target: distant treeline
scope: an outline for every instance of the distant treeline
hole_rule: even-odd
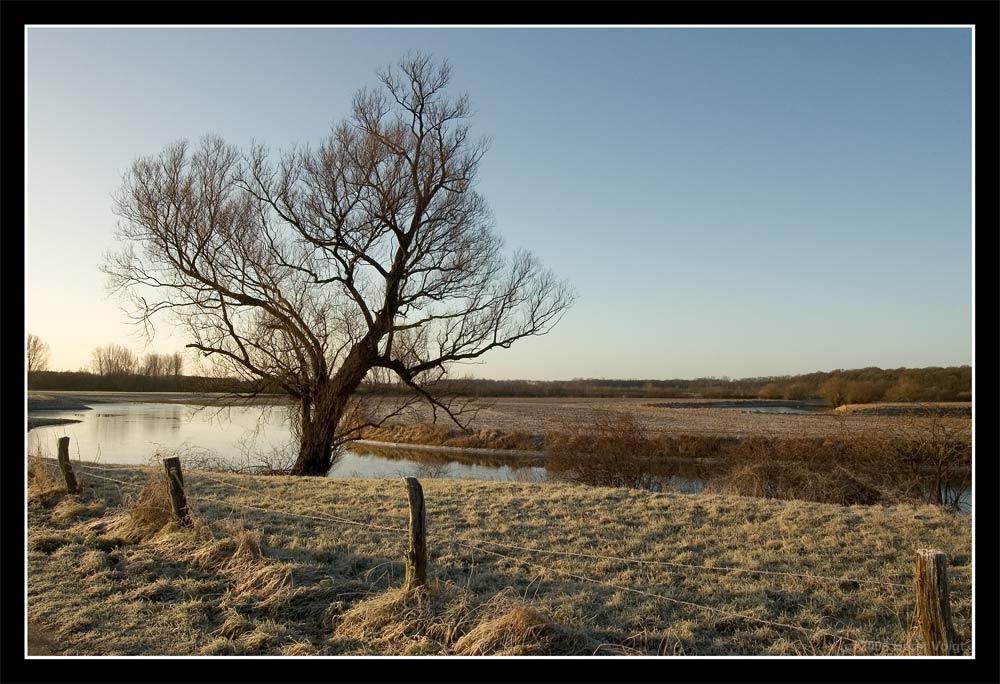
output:
[[[821,400],[836,406],[848,403],[869,403],[879,401],[971,401],[971,366],[946,367],[882,369],[875,367],[851,370],[838,370],[791,376],[774,376],[737,379],[715,378],[652,380],[586,379],[553,381],[466,379],[441,380],[439,388],[447,393],[460,396],[504,397],[687,398]]]
[[[955,367],[931,367],[919,369],[883,369],[875,367],[851,370],[839,370],[778,378],[758,378],[762,383],[757,392],[756,397],[767,399],[792,399],[819,398],[834,406],[856,403],[870,403],[879,401],[900,402],[935,401],[972,401],[972,369],[969,365]]]
[[[42,391],[48,390],[79,391],[167,392],[249,392],[252,388],[250,383],[239,379],[180,375],[156,376],[134,374],[122,375],[104,375],[83,371],[71,372],[49,371],[28,372],[28,389]]]
[[[879,401],[971,401],[971,366],[890,369],[870,368],[821,372],[792,376],[745,378],[741,379],[713,378],[655,380],[576,379],[565,381],[497,380],[467,378],[441,380],[437,388],[442,393],[459,396],[498,397],[593,397],[767,399],[785,399],[792,400],[821,399],[834,406],[849,403],[869,403]],[[35,371],[29,373],[28,388],[34,390],[217,392],[267,392],[268,388],[239,379],[195,376],[103,375],[86,372]],[[404,385],[367,386],[366,391],[390,394],[407,394],[411,391]],[[270,391],[280,393],[279,389],[271,387]]]

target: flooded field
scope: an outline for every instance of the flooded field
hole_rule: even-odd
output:
[[[295,453],[295,443],[289,424],[289,406],[234,406],[223,408],[173,403],[123,401],[90,404],[90,409],[35,412],[49,420],[77,420],[69,424],[39,426],[27,433],[29,452],[54,455],[56,440],[63,435],[71,437],[71,458],[105,463],[144,464],[157,460],[157,455],[182,453],[186,462],[195,463],[205,458],[232,464],[278,463]],[[329,477],[388,477],[459,478],[529,482],[560,481],[566,474],[545,461],[540,452],[389,447],[358,443],[344,449],[329,472]],[[843,426],[843,419],[817,413],[814,407],[727,404],[710,408],[673,408],[649,407],[649,402],[596,400],[504,400],[487,409],[490,425],[510,423],[512,416],[541,404],[549,411],[547,416],[541,410],[534,412],[535,425],[548,425],[558,416],[587,416],[599,406],[607,410],[628,411],[646,406],[647,410],[672,412],[666,419],[659,415],[661,431],[675,414],[692,414],[702,421],[746,425],[756,421],[763,428],[795,421],[815,427],[818,420]],[[663,461],[642,488],[699,493],[720,471],[713,459],[687,458]],[[863,425],[879,419],[865,416],[850,422]],[[653,421],[658,415],[638,412],[643,422]],[[800,412],[786,414],[781,409]]]
[[[280,454],[293,454],[295,450],[286,407],[231,407],[223,409],[171,403],[94,403],[91,410],[45,411],[44,418],[79,421],[68,424],[37,427],[28,433],[28,451],[53,455],[58,437],[70,436],[71,458],[119,464],[146,464],[158,454],[182,452],[192,458],[209,457],[236,464],[274,458]],[[536,462],[514,458],[505,463],[479,463],[474,460],[416,452],[387,451],[385,456],[368,449],[365,454],[346,448],[328,474],[333,477],[389,477],[402,476],[468,478],[490,480],[538,481],[545,480],[545,469]]]

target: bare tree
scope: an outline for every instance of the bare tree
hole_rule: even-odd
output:
[[[101,347],[95,348],[92,353],[92,369],[95,374],[108,377],[115,377],[135,374],[139,366],[139,361],[130,349],[116,344],[111,344]]]
[[[168,374],[176,378],[180,377],[183,373],[184,361],[182,353],[178,352],[174,352],[168,359]]]
[[[296,149],[274,156],[258,145],[244,153],[212,136],[195,149],[182,142],[133,163],[115,200],[123,249],[108,255],[103,266],[112,287],[125,295],[133,318],[149,326],[156,313],[170,310],[192,335],[192,347],[262,387],[277,386],[298,402],[299,451],[292,473],[321,476],[331,467],[335,445],[375,419],[348,409],[353,394],[364,385],[396,381],[465,428],[467,414],[436,391],[435,383],[454,365],[550,330],[574,300],[572,290],[524,250],[505,256],[487,204],[473,187],[487,142],[470,138],[468,97],[446,95],[451,67],[416,54],[379,73],[380,87],[361,90],[354,98],[351,113],[317,149]]]
[[[28,334],[27,343],[27,369],[29,373],[36,371],[47,370],[48,364],[49,345],[33,334]]]
[[[141,364],[141,370],[142,374],[148,377],[162,377],[169,374],[168,367],[170,357],[153,352],[145,354]]]

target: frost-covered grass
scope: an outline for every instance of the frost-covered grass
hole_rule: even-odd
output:
[[[165,505],[157,470],[128,466],[109,471],[77,470],[83,494],[65,496],[43,470],[55,464],[45,459],[32,461],[38,484],[29,489],[29,621],[46,631],[59,654],[687,654],[902,654],[920,651],[913,627],[911,576],[915,549],[937,547],[951,556],[952,608],[963,640],[970,636],[970,517],[928,505],[850,506],[705,494],[691,495],[569,485],[429,479],[423,482],[427,512],[430,588],[409,596],[401,591],[407,510],[404,486],[397,480],[329,479],[184,472],[195,526],[182,530],[157,510]],[[628,557],[682,564],[828,576],[831,580],[622,562],[611,557]],[[88,472],[135,484],[127,486],[94,478]],[[553,554],[508,548],[499,544],[561,552]]]

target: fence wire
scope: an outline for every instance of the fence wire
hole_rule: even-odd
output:
[[[506,542],[475,539],[464,541],[452,538],[442,538],[441,543],[501,558],[580,581],[713,613],[725,617],[796,631],[813,637],[823,635],[847,642],[893,649],[904,649],[909,645],[875,640],[858,639],[835,632],[767,619],[710,606],[575,573],[485,548],[486,546],[548,555],[594,559],[653,566],[658,566],[717,572],[733,572],[764,576],[785,577],[841,583],[873,584],[890,587],[911,588],[910,584],[870,579],[859,579],[734,567],[711,566],[604,554],[568,551],[517,545]],[[409,534],[408,528],[374,524],[342,517],[311,507],[304,507],[316,515],[269,508],[214,498],[195,493],[187,496],[189,500],[261,512],[281,516],[354,526],[379,531]],[[135,470],[128,466],[110,468],[77,463],[73,465],[87,472],[87,476],[125,486],[143,488],[142,484],[96,474],[94,471]],[[217,483],[273,503],[277,500],[251,488],[198,472],[194,477]],[[956,567],[949,570],[970,570],[970,567]]]
[[[493,551],[455,540],[445,540],[445,543],[460,546],[533,567],[563,575],[581,581],[604,586],[618,590],[643,595],[676,604],[704,610],[728,617],[789,629],[813,636],[820,634],[833,637],[854,643],[869,644],[899,649],[905,648],[905,644],[900,644],[881,641],[856,639],[833,632],[807,628],[797,625],[769,620],[749,615],[727,611],[719,608],[679,599],[631,587],[620,585],[554,568]]]

